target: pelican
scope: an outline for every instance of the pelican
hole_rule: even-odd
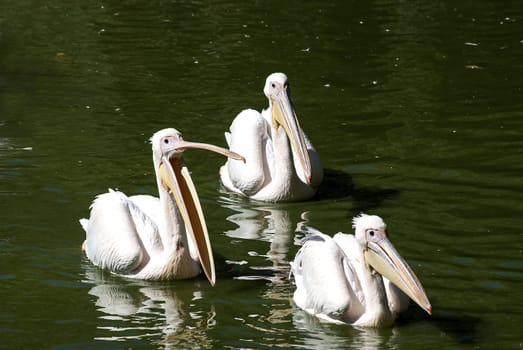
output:
[[[123,192],[110,190],[106,193],[97,196],[90,207],[90,218],[79,220],[86,233],[86,238],[83,247],[88,258],[94,265],[120,275],[136,279],[157,280],[186,279],[199,275],[201,267],[212,286],[215,282],[215,271],[212,251],[202,210],[195,188],[182,155],[185,149],[196,148],[210,150],[232,158],[243,159],[238,154],[213,145],[183,141],[181,133],[174,129],[170,128],[158,131],[151,138],[154,166],[159,194],[159,198],[147,195],[126,196]]]
[[[380,327],[390,326],[399,314],[408,307],[409,297],[430,315],[433,309],[419,280],[388,239],[385,222],[378,216],[361,214],[353,219],[355,235],[339,233],[331,237],[311,228],[312,233],[306,240],[291,264],[291,272],[295,278],[296,289],[292,298],[298,307],[320,318],[331,322],[352,324],[357,326]]]
[[[316,150],[301,128],[298,121],[290,96],[289,85],[286,74],[281,73],[273,73],[267,77],[264,92],[269,101],[269,107],[260,113],[252,109],[245,109],[237,115],[230,127],[230,131],[224,134],[230,150],[241,153],[245,158],[245,162],[230,159],[220,168],[220,175],[223,185],[229,190],[260,201],[276,202],[285,201],[297,201],[309,199],[314,195],[323,178],[323,169]]]

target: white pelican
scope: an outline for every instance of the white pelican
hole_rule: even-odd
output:
[[[245,158],[245,163],[229,159],[220,170],[221,181],[225,187],[234,192],[239,193],[256,200],[273,202],[286,201],[297,201],[312,198],[323,178],[323,169],[317,153],[314,147],[300,127],[293,105],[290,98],[289,85],[286,74],[280,73],[273,73],[267,77],[264,92],[269,101],[269,107],[260,113],[251,109],[244,110],[237,115],[230,127],[230,132],[226,132],[225,136],[230,150],[241,153]]]
[[[399,314],[408,307],[409,297],[431,315],[432,307],[421,284],[416,276],[388,239],[385,223],[380,217],[362,214],[353,219],[354,235],[339,233],[332,238],[315,230],[310,235],[296,255],[295,260],[291,264],[291,273],[295,276],[296,290],[292,298],[297,306],[318,317],[333,322],[340,322],[373,327],[390,326]]]
[[[184,141],[177,130],[170,128],[156,132],[151,139],[153,154],[153,160],[159,194],[159,198],[147,195],[127,196],[122,192],[110,190],[106,193],[97,196],[91,205],[90,219],[80,219],[81,224],[86,232],[86,238],[83,247],[89,260],[95,265],[120,275],[133,278],[153,280],[184,279],[193,277],[200,273],[200,264],[211,285],[215,284],[215,275],[214,262],[204,217],[195,188],[182,156],[184,150],[190,148],[207,149],[231,157],[242,159],[239,155],[225,149],[211,145]]]

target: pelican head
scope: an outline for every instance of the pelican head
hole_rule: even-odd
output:
[[[407,263],[396,250],[388,238],[386,226],[385,222],[378,216],[361,214],[353,219],[353,226],[355,230],[356,240],[363,249],[365,263],[370,269],[375,271],[388,279],[399,288],[429,314],[433,311],[427,296],[421,283],[416,276]]]
[[[289,83],[286,75],[282,73],[272,73],[267,78],[264,88],[264,92],[269,101],[269,107],[271,114],[273,126],[277,129],[282,125],[289,139],[291,147],[301,166],[303,176],[307,184],[311,184],[311,179],[312,175],[311,164],[304,135],[299,123],[297,116],[290,98],[290,92]]]
[[[151,139],[155,169],[157,174],[160,197],[164,192],[172,195],[182,217],[188,235],[195,245],[197,255],[206,276],[213,286],[215,282],[215,271],[212,251],[203,214],[196,190],[182,156],[185,149],[194,148],[209,150],[235,159],[244,160],[241,156],[233,152],[214,145],[184,141],[180,132],[172,128],[157,131]]]

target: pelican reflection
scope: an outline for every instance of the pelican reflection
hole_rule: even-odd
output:
[[[99,318],[95,341],[118,342],[147,341],[167,349],[176,349],[189,342],[203,348],[210,347],[213,341],[207,336],[207,331],[213,328],[215,315],[213,306],[197,302],[204,297],[204,292],[192,283],[177,282],[175,289],[172,283],[155,283],[134,281],[127,283],[123,283],[121,278],[113,276],[105,278],[104,272],[91,267],[87,267],[84,282],[94,284],[88,293],[96,298],[95,305],[102,314]]]
[[[289,263],[289,251],[294,245],[294,235],[296,227],[290,212],[280,205],[276,204],[268,204],[257,206],[251,202],[239,201],[229,198],[221,197],[222,206],[235,211],[225,219],[235,224],[237,227],[225,231],[226,236],[237,239],[246,240],[252,240],[264,242],[269,242],[269,251],[261,253],[256,251],[247,252],[251,256],[261,256],[272,262],[272,268],[281,269],[288,269]],[[300,216],[304,217],[304,213]]]
[[[312,349],[349,349],[368,350],[391,349],[398,349],[397,337],[399,336],[399,330],[395,328],[389,328],[383,329],[364,327],[342,327],[328,323],[317,318],[298,308],[293,308],[293,313],[292,320],[296,329],[303,332],[306,336],[300,338],[301,345],[305,348]]]

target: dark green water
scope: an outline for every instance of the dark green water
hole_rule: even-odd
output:
[[[523,7],[519,1],[433,1],[423,5],[404,1],[295,1],[195,2],[159,1],[18,1],[0,2],[0,348],[99,349],[160,348],[437,349],[522,349],[523,258]],[[176,127],[190,140],[226,145],[223,134],[238,111],[248,107],[260,109],[267,103],[261,91],[266,76],[273,71],[287,72],[293,87],[293,98],[301,124],[315,144],[326,168],[326,180],[316,200],[295,204],[264,205],[238,200],[220,191],[217,172],[224,159],[206,152],[187,152],[186,159],[200,194],[217,260],[218,280],[214,289],[203,279],[160,284],[125,280],[93,269],[80,250],[84,235],[77,219],[86,216],[92,198],[112,186],[129,194],[156,193],[148,137],[163,127]],[[391,329],[362,329],[321,323],[296,309],[291,302],[293,284],[288,278],[288,262],[293,258],[302,234],[294,232],[302,221],[326,233],[350,232],[350,218],[362,211],[378,214],[388,223],[392,241],[421,279],[433,304],[434,316],[428,317],[415,307]]]

